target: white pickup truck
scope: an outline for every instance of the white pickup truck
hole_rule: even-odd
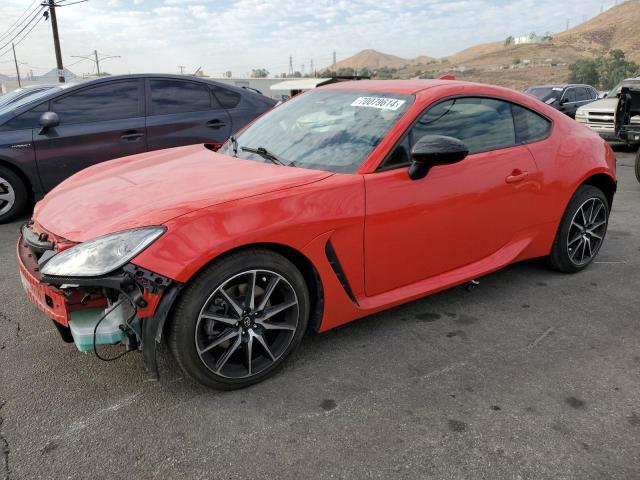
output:
[[[576,121],[590,128],[596,132],[604,139],[608,141],[620,141],[616,135],[614,126],[616,110],[618,100],[622,87],[640,87],[640,77],[624,79],[610,91],[604,98],[588,104],[577,109],[575,117]],[[640,141],[633,141],[632,143],[640,143]]]

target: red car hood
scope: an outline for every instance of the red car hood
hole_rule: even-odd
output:
[[[212,152],[201,144],[135,155],[95,165],[69,178],[54,189],[37,204],[34,213],[34,220],[54,235],[76,242],[81,242],[106,234],[140,226],[159,225],[173,218],[207,206],[289,188],[317,181],[333,174],[326,172],[290,167],[228,157]]]

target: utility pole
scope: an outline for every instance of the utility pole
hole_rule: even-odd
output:
[[[101,77],[100,62],[108,59],[117,58],[121,58],[120,56],[112,55],[108,55],[101,58],[95,48],[93,53],[85,56],[73,55],[72,58],[79,58],[91,61],[95,63],[97,72],[97,76]]]
[[[180,65],[178,67],[180,70],[180,74],[183,75],[184,73],[184,69],[187,67]]]
[[[336,52],[334,49],[333,54],[333,69],[335,72],[336,68]]]
[[[289,76],[293,76],[293,63],[292,56],[290,56],[289,59]]]
[[[100,67],[99,63],[99,59],[98,55],[97,50],[94,50],[94,54],[98,77],[102,76],[101,75]]]
[[[311,59],[310,62],[310,75],[314,77],[315,77],[315,73],[313,59]]]
[[[15,50],[15,46],[12,42],[12,47],[14,59],[16,70],[17,78],[19,87],[21,87],[21,81],[19,69],[16,55]]]
[[[54,0],[48,0],[48,4],[51,21],[53,36],[56,59],[58,72],[58,78],[60,83],[65,83],[64,70],[61,52],[59,37],[58,32],[57,20],[55,10],[56,4],[55,6]]]

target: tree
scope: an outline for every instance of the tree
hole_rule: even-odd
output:
[[[517,65],[521,63],[521,60],[519,58],[515,58],[512,60],[512,64],[515,65]]]
[[[535,32],[531,32],[529,36],[530,41],[531,40],[534,40],[536,38],[536,34]]]
[[[266,69],[262,68],[257,68],[259,69],[252,69],[251,74],[250,73],[251,78],[264,78],[268,77],[269,73]]]
[[[514,42],[514,38],[513,36],[509,36],[505,39],[504,46],[508,46],[512,44]]]
[[[583,83],[593,85],[603,89],[609,89],[624,79],[640,74],[640,66],[634,62],[626,60],[624,52],[618,49],[613,49],[605,56],[600,56],[594,59],[580,59],[569,66],[570,74],[569,81],[573,83]]]
[[[599,83],[603,88],[608,89],[612,87],[624,79],[638,75],[640,72],[640,66],[634,62],[626,60],[624,51],[618,49],[610,50],[608,55],[597,59],[598,63]]]
[[[380,79],[390,79],[394,78],[395,74],[397,71],[397,69],[393,68],[384,67],[380,67],[379,69],[374,72],[374,77]]]
[[[588,59],[579,59],[574,63],[569,66],[570,73],[569,80],[570,83],[578,83],[592,85],[599,85],[599,75],[596,60]]]

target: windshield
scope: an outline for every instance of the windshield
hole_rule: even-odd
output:
[[[551,100],[555,100],[559,98],[562,93],[563,88],[559,87],[531,87],[524,92],[539,99],[544,102]]]
[[[623,80],[623,81],[616,85],[607,95],[607,97],[613,97],[619,95],[623,86],[640,86],[640,80]]]
[[[318,90],[294,98],[260,118],[237,137],[237,144],[230,140],[218,151],[224,154],[259,161],[276,161],[286,165],[344,173],[354,173],[413,102],[413,96],[393,94],[349,91]]]

